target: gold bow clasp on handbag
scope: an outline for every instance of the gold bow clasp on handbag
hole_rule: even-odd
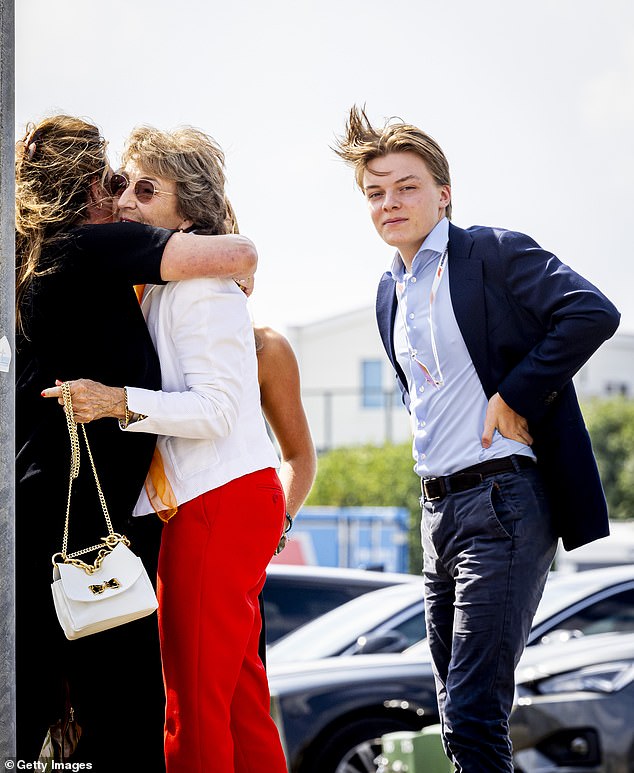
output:
[[[102,593],[108,589],[116,589],[121,587],[120,581],[116,578],[112,578],[100,584],[93,584],[88,586],[90,591],[94,594],[98,595]]]

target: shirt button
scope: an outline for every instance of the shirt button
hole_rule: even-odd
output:
[[[414,319],[415,316],[414,313],[410,313],[409,316],[410,319]]]
[[[422,460],[426,459],[426,454],[422,453],[421,455],[420,453],[420,459]]]
[[[415,276],[411,278],[411,281],[414,283],[416,283],[417,279]]]
[[[425,389],[424,385],[420,385],[422,386],[419,386],[419,392],[423,393],[425,390]]]

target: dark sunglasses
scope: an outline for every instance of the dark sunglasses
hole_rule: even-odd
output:
[[[159,190],[151,180],[143,179],[139,179],[134,185],[133,190],[134,194],[140,203],[146,204],[150,203],[155,195],[163,194],[168,195],[175,195],[174,193]],[[122,173],[114,173],[106,182],[105,186],[109,194],[114,197],[120,197],[125,190],[129,187],[130,181],[126,174]]]

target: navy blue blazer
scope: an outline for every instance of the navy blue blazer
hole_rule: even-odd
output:
[[[601,344],[615,333],[621,316],[615,307],[598,289],[522,233],[478,226],[463,230],[450,223],[448,257],[450,294],[455,317],[487,398],[498,392],[509,406],[528,420],[534,451],[547,488],[556,529],[567,551],[609,534],[607,506],[591,444],[571,379]],[[393,342],[393,327],[396,310],[395,283],[386,273],[379,282],[376,309],[379,331],[409,411],[409,398],[405,376],[396,359]]]

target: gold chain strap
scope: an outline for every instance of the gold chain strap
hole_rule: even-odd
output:
[[[103,538],[101,543],[69,554],[67,553],[68,543],[70,508],[73,481],[78,477],[80,466],[81,445],[73,410],[70,383],[64,382],[61,386],[67,425],[70,437],[71,451],[71,458],[69,484],[62,552],[53,556],[53,564],[57,556],[61,556],[62,561],[81,567],[90,575],[101,566],[102,561],[120,541],[129,546],[129,540],[123,535],[114,532],[113,528],[88,441],[85,425],[81,423],[81,428],[97,488],[99,498],[108,529],[108,536]],[[99,551],[93,564],[86,564],[77,557],[97,550]]]

